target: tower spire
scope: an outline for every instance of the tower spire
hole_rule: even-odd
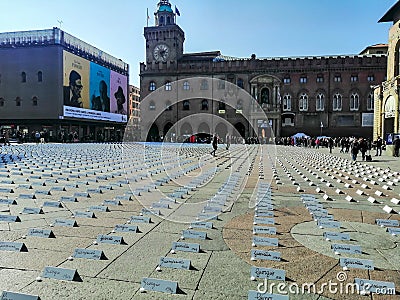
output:
[[[160,0],[158,4],[157,5],[157,11],[153,14],[155,14],[155,26],[163,26],[174,25],[175,23],[175,14],[172,9],[169,0]]]

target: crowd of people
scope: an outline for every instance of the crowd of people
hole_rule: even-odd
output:
[[[355,161],[360,153],[361,155],[361,159],[364,161],[368,161],[372,160],[372,156],[371,152],[375,152],[374,156],[382,156],[382,150],[386,150],[386,143],[380,136],[374,141],[368,138],[358,137],[325,137],[321,138],[315,137],[304,137],[299,137],[301,138],[289,137],[276,138],[276,144],[291,146],[298,146],[316,148],[324,147],[329,148],[331,154],[334,148],[338,148],[340,153],[347,153],[351,154],[352,160]],[[395,157],[399,157],[400,143],[399,137],[396,137],[393,141],[393,149]]]

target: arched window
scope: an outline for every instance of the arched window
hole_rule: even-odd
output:
[[[5,103],[5,99],[4,98],[0,98],[0,107],[3,107]]]
[[[167,25],[170,25],[171,23],[171,19],[169,15],[167,18]]]
[[[164,16],[160,16],[159,23],[159,25],[164,25]]]
[[[32,104],[33,106],[37,106],[38,104],[38,97],[34,96],[32,99]]]
[[[156,89],[156,85],[154,81],[151,81],[149,84],[149,91],[155,91]]]
[[[168,111],[171,111],[172,109],[172,105],[170,101],[167,101],[166,104],[166,109],[164,110]]]
[[[308,95],[306,93],[302,93],[299,98],[299,110],[302,111],[307,111],[308,109]]]
[[[183,101],[183,105],[182,109],[186,111],[190,110],[190,104],[189,100],[185,100]]]
[[[368,96],[367,99],[367,110],[371,111],[374,110],[374,95],[372,91]]]
[[[208,101],[207,99],[203,99],[201,103],[201,110],[208,110]]]
[[[237,102],[236,107],[237,110],[243,110],[243,102],[240,98]]]
[[[25,83],[27,80],[27,76],[25,72],[22,72],[21,75],[21,82]]]
[[[183,84],[183,90],[187,90],[186,91],[190,90],[190,85],[188,81],[185,81]]]
[[[218,102],[218,110],[226,110],[226,106],[225,102]]]
[[[239,78],[237,81],[237,86],[243,89],[244,89],[244,83],[243,79]]]
[[[170,81],[167,81],[165,84],[165,90],[167,91],[171,91],[172,89],[172,85]]]
[[[291,79],[289,75],[286,75],[283,79],[283,83],[286,84],[290,84],[291,83]]]
[[[350,111],[355,111],[359,110],[359,95],[356,93],[352,93],[350,97]]]
[[[42,82],[43,80],[43,75],[42,71],[38,71],[37,76],[37,78],[38,82]]]
[[[322,93],[318,93],[316,97],[316,110],[319,111],[324,111],[324,94]]]
[[[202,79],[200,89],[203,90],[208,90],[208,83],[207,79]]]
[[[260,104],[269,104],[270,98],[270,92],[268,88],[263,88],[261,91],[261,97],[260,102],[261,100]]]
[[[289,94],[285,94],[283,97],[283,101],[282,106],[283,104],[283,110],[286,111],[291,111],[291,96]]]
[[[342,109],[342,98],[341,94],[337,93],[333,95],[333,101],[332,105],[333,111],[341,111]]]
[[[156,109],[156,105],[155,105],[154,101],[150,101],[149,106],[149,110],[155,110]]]
[[[15,102],[16,100],[16,106],[21,106],[21,98],[20,97],[16,97]]]

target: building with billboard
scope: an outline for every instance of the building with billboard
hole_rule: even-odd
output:
[[[1,125],[10,128],[14,131],[19,130],[29,137],[36,131],[42,132],[49,141],[63,140],[68,141],[72,135],[74,140],[89,141],[121,140],[128,118],[129,112],[128,83],[129,65],[121,60],[112,56],[93,46],[55,27],[51,29],[0,33],[0,113]]]
[[[185,33],[176,22],[177,12],[172,10],[169,0],[160,0],[155,11],[155,25],[144,27],[146,61],[140,64],[140,78],[142,126],[142,138],[150,140],[160,140],[167,135],[170,129],[174,126],[173,135],[184,137],[203,132],[211,134],[217,132],[221,137],[231,133],[223,121],[227,121],[243,138],[253,137],[259,124],[266,125],[259,117],[260,106],[269,119],[268,124],[276,137],[290,136],[298,132],[303,132],[313,136],[323,135],[332,136],[357,136],[372,137],[374,106],[373,89],[370,87],[380,83],[386,79],[387,45],[381,44],[367,47],[358,54],[350,55],[336,55],[301,57],[278,57],[258,58],[254,54],[246,58],[226,57],[218,51],[211,51],[196,53],[184,53]],[[235,105],[227,105],[228,99],[195,98],[176,103],[174,96],[196,88],[190,84],[190,79],[199,77],[221,80],[231,83],[250,94],[260,105],[256,106],[240,98]],[[220,121],[212,124],[195,123],[191,124],[183,122],[179,126],[175,126],[182,118],[201,113],[216,115]],[[144,105],[144,100],[159,88],[165,89],[164,97]],[[165,110],[154,121],[146,117],[160,108]],[[242,116],[244,109],[250,112],[246,119]],[[182,83],[179,88],[175,88],[175,82]],[[206,87],[199,83],[199,89]]]

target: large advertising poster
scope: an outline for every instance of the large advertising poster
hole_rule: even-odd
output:
[[[89,108],[89,79],[90,65],[89,61],[65,51],[63,52],[64,72],[63,80],[64,92],[64,105],[73,107],[84,108]]]
[[[127,115],[127,104],[128,100],[127,89],[127,77],[113,71],[111,71],[110,77],[111,91],[110,95],[111,97],[110,112],[118,114]]]
[[[122,75],[71,53],[64,51],[63,54],[64,68],[64,76],[63,80],[64,90],[64,117],[111,121],[118,122],[127,122],[127,76]]]
[[[110,70],[106,68],[92,62],[90,64],[90,109],[100,111],[106,112],[110,112]]]

